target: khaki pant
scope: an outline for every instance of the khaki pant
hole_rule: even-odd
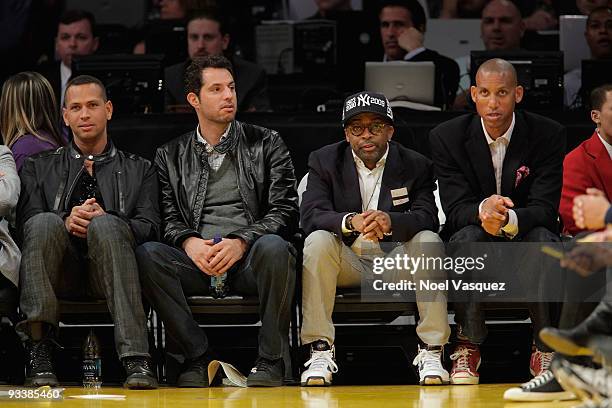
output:
[[[321,339],[334,344],[335,330],[332,320],[332,314],[335,300],[336,288],[353,288],[360,287],[363,277],[372,275],[372,254],[359,256],[336,236],[328,231],[316,230],[306,238],[304,246],[302,304],[303,319],[301,338],[303,345]],[[429,294],[426,298],[416,290],[417,305],[420,318],[416,330],[418,336],[425,344],[435,346],[447,344],[450,333],[447,310],[447,297],[444,291],[436,292],[434,298]],[[378,248],[378,254],[393,258],[397,254],[405,254],[410,257],[431,256],[444,256],[444,247],[438,235],[430,231],[421,231],[409,241],[398,247],[386,255]],[[415,280],[431,277],[440,278],[440,272],[420,270],[412,278],[409,272],[405,276],[391,275],[384,281],[397,281],[402,278]]]

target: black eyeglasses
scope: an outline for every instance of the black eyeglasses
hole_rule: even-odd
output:
[[[349,132],[354,136],[359,136],[363,134],[366,128],[368,129],[370,133],[377,136],[382,135],[387,124],[379,122],[375,122],[368,125],[356,124],[349,124],[347,128],[348,128]]]

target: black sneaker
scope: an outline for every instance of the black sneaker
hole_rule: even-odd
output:
[[[177,380],[177,386],[187,388],[205,388],[209,386],[208,371],[208,366],[211,360],[208,354],[206,353],[196,359],[190,360],[185,362],[185,369],[179,376]]]
[[[612,374],[604,368],[597,369],[573,364],[566,360],[553,361],[552,368],[560,384],[566,389],[570,390],[575,394],[583,401],[585,406],[592,407],[596,407],[605,406],[610,401],[605,401],[612,396]]]
[[[517,401],[553,401],[572,400],[577,398],[572,392],[565,391],[557,381],[551,370],[546,370],[541,374],[533,378],[532,380],[517,387],[506,390],[504,394],[504,400]]]
[[[282,358],[275,360],[269,360],[260,356],[257,360],[255,367],[252,368],[247,380],[247,387],[275,387],[283,385],[284,371],[284,363]]]
[[[56,374],[55,374],[52,361],[54,348],[58,344],[52,337],[48,336],[37,342],[29,341],[26,344],[28,359],[27,373],[24,385],[33,387],[48,386],[58,386],[59,384]]]
[[[135,356],[131,357],[127,357],[121,360],[126,371],[126,380],[124,383],[124,388],[135,389],[154,389],[158,388],[158,382],[155,374],[153,370],[153,364],[150,358],[139,356]]]

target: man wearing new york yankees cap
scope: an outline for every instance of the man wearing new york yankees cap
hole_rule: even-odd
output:
[[[439,225],[434,195],[435,183],[431,160],[391,140],[394,130],[393,113],[386,97],[378,93],[361,92],[347,98],[343,104],[342,123],[345,132],[343,140],[315,151],[310,155],[307,188],[303,195],[300,211],[302,227],[308,235],[305,242],[303,268],[303,321],[301,336],[303,344],[310,344],[311,354],[300,379],[303,386],[331,384],[332,374],[339,370],[334,358],[334,326],[332,320],[336,288],[359,287],[366,284],[378,260],[397,256],[444,256],[441,241],[436,232]],[[450,331],[447,318],[446,292],[422,293],[416,293],[420,319],[416,331],[421,341],[414,362],[418,367],[421,384],[448,384],[450,375],[442,366],[443,346],[447,343]],[[380,274],[380,279],[390,282],[398,282],[402,279],[426,279],[432,271],[419,269],[412,275],[407,271]]]

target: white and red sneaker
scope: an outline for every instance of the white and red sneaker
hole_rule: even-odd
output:
[[[471,385],[479,383],[479,378],[478,369],[481,362],[479,346],[473,343],[464,341],[460,341],[456,347],[453,354],[450,357],[453,362],[452,369],[450,376],[451,384],[462,385]]]
[[[543,352],[537,349],[534,344],[532,351],[530,359],[530,372],[532,376],[536,377],[541,375],[546,371],[550,370],[550,366],[554,353],[552,352]]]

